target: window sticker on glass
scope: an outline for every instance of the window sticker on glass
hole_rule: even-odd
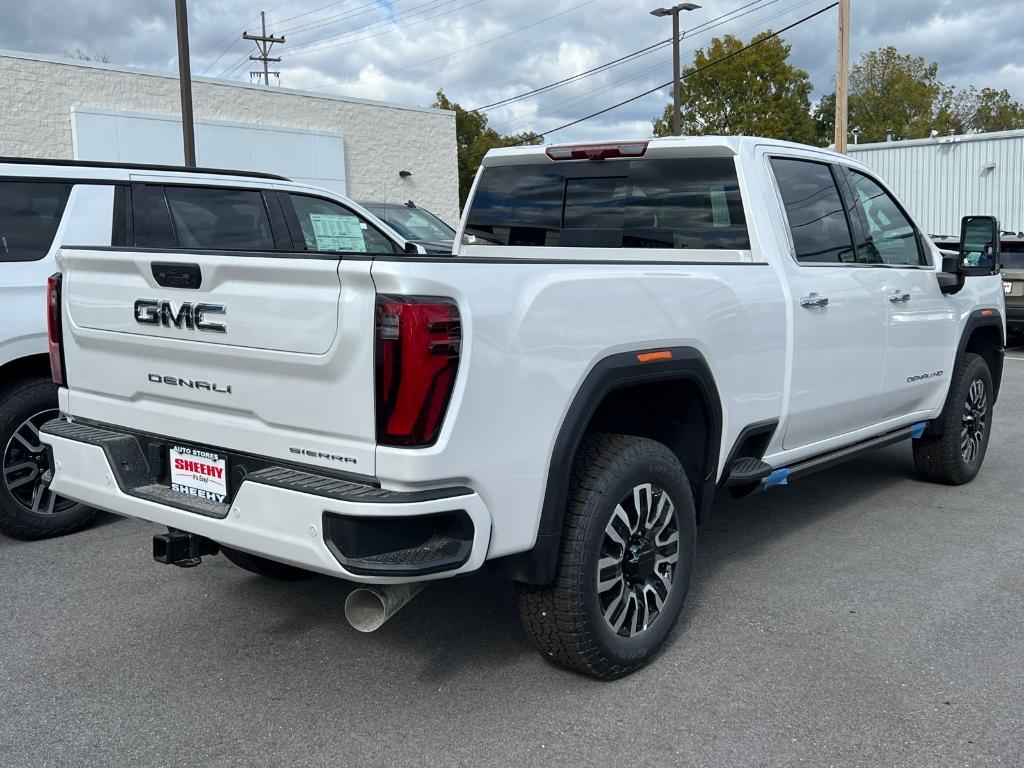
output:
[[[724,186],[720,185],[712,185],[709,190],[711,202],[713,226],[717,228],[731,226],[731,220],[729,210],[728,197]]]
[[[365,225],[356,217],[349,215],[310,213],[309,215],[319,251],[336,251],[365,253],[367,250],[364,235]]]

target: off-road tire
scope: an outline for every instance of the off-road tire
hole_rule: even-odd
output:
[[[9,488],[4,476],[0,474],[0,532],[15,539],[34,540],[59,536],[76,532],[91,524],[99,513],[96,509],[80,504],[74,504],[63,510],[48,514],[35,512],[20,503]],[[39,377],[21,381],[0,390],[0,465],[4,463],[4,458],[16,430],[27,420],[45,411],[57,409],[57,387],[48,379]]]
[[[311,578],[317,574],[307,570],[230,548],[221,545],[220,552],[233,564],[247,571],[263,576],[284,581],[299,581]]]
[[[517,585],[519,611],[524,628],[544,657],[557,664],[602,679],[616,679],[640,669],[660,650],[678,619],[689,585],[694,560],[696,531],[694,503],[684,470],[674,453],[662,444],[649,439],[623,435],[601,434],[588,436],[582,442],[573,466],[558,565],[553,583],[547,586]],[[615,633],[602,613],[597,584],[598,565],[606,529],[621,498],[639,483],[655,483],[672,499],[678,518],[678,559],[663,609],[646,630],[626,638]]]
[[[926,435],[913,441],[913,451],[916,469],[920,478],[930,482],[952,485],[960,485],[971,481],[977,474],[984,460],[992,425],[992,403],[994,394],[991,374],[985,360],[977,354],[966,353],[957,367],[950,388],[945,409],[946,420],[942,433],[937,435]],[[971,462],[965,459],[962,449],[962,434],[965,428],[964,415],[972,385],[981,380],[987,400],[985,427],[980,447]]]

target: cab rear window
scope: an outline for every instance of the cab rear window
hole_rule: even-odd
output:
[[[746,250],[750,244],[734,161],[728,158],[691,158],[576,162],[490,167],[483,172],[468,216],[466,234],[482,245],[603,248],[713,249]]]

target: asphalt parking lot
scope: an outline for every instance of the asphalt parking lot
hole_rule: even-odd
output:
[[[148,550],[155,526],[109,517],[85,533],[48,542],[22,543],[0,538],[0,766],[301,766],[600,765],[1017,766],[1024,760],[1024,412],[1024,346],[1010,349],[986,465],[975,483],[958,489],[916,482],[909,447],[903,444],[749,500],[720,499],[714,519],[700,533],[696,579],[683,617],[669,646],[652,666],[621,682],[601,683],[549,666],[535,653],[518,624],[512,587],[485,574],[432,586],[375,635],[360,635],[348,627],[341,609],[349,587],[326,577],[292,585],[260,579],[217,557],[190,571],[155,565]]]

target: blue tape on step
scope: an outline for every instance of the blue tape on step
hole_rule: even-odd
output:
[[[782,468],[773,471],[770,475],[763,480],[763,485],[766,488],[776,485],[788,485],[789,468]]]
[[[920,422],[912,427],[911,435],[912,439],[918,439],[922,437],[927,427],[927,422]]]

